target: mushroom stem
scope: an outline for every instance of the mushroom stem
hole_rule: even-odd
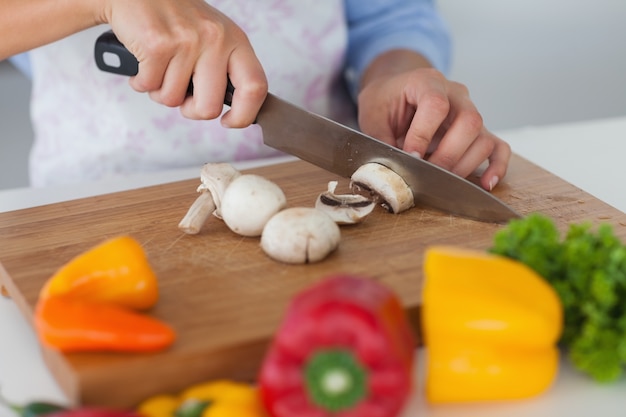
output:
[[[228,163],[207,163],[202,167],[201,174],[201,183],[196,190],[201,193],[194,202],[178,225],[179,229],[188,234],[197,234],[210,215],[214,214],[218,217],[220,217],[221,198],[225,190],[233,179],[241,175],[238,170]]]
[[[208,218],[216,209],[215,203],[211,193],[207,190],[203,190],[191,206],[184,217],[180,222],[178,226],[179,229],[188,234],[198,234],[204,224]]]

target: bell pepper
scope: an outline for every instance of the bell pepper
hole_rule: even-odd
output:
[[[136,310],[143,310],[152,307],[158,299],[158,290],[157,279],[140,244],[134,239],[128,236],[119,236],[110,239],[75,257],[57,271],[46,283],[40,292],[39,298],[44,299],[58,295],[64,295],[74,298],[99,302],[112,303]]]
[[[323,417],[327,416],[346,417],[392,417],[401,410],[411,390],[416,341],[400,302],[393,292],[372,279],[352,276],[333,276],[303,291],[293,299],[264,359],[260,372],[259,383],[262,399],[273,417]]]
[[[120,236],[108,240],[71,260],[57,271],[46,283],[42,289],[35,309],[34,322],[38,335],[43,344],[65,352],[88,351],[145,352],[160,350],[172,344],[175,338],[174,331],[165,323],[134,311],[150,308],[156,303],[158,296],[157,279],[139,242],[128,236]]]
[[[257,388],[247,384],[225,380],[219,380],[192,386],[176,396],[172,395],[157,395],[146,400],[139,405],[137,410],[142,416],[151,417],[263,417],[267,415],[259,396]]]
[[[143,352],[160,350],[172,344],[175,338],[175,333],[170,327],[158,320],[115,305],[78,300],[62,296],[58,296],[42,300],[37,304],[34,321],[36,329],[41,341],[46,345],[64,352],[81,351],[110,351]]]
[[[550,387],[557,373],[559,354],[556,344],[562,330],[563,322],[562,306],[556,293],[547,282],[524,264],[507,258],[478,251],[439,246],[430,248],[426,251],[424,264],[425,276],[422,305],[422,327],[427,352],[426,397],[431,403],[507,400],[527,398],[540,394]]]

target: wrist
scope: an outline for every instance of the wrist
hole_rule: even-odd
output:
[[[363,73],[360,83],[360,91],[373,80],[383,77],[388,78],[395,75],[416,69],[423,68],[433,68],[432,64],[422,55],[411,50],[403,49],[395,49],[383,53],[377,56],[367,67]]]
[[[86,0],[86,3],[89,3],[90,12],[93,17],[94,21],[96,25],[101,24],[109,24],[111,23],[113,11],[112,0]]]

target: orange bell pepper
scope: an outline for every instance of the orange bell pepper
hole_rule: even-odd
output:
[[[158,299],[157,279],[140,244],[130,236],[120,236],[108,240],[74,258],[62,267],[49,279],[41,290],[34,317],[35,327],[42,343],[65,352],[80,351],[114,351],[139,352],[160,350],[172,344],[176,336],[170,327],[156,319],[134,312],[152,307]]]
[[[140,244],[130,236],[120,236],[108,240],[84,253],[77,256],[58,270],[47,282],[40,292],[40,299],[44,299],[62,294],[74,298],[98,302],[111,303],[137,310],[143,310],[152,307],[158,299],[158,289],[156,277]]]
[[[82,351],[112,351],[139,352],[156,351],[164,348],[172,344],[176,335],[170,327],[156,319],[116,305],[79,300],[63,296],[55,296],[42,300],[37,304],[34,321],[36,329],[42,343],[65,352]]]
[[[507,258],[481,252],[447,247],[434,247],[427,250],[425,257],[425,278],[422,307],[422,329],[424,333],[427,360],[426,397],[432,403],[485,401],[519,399],[534,396],[548,389],[557,375],[559,354],[556,344],[562,331],[563,315],[561,303],[554,289],[532,270],[521,263]]]

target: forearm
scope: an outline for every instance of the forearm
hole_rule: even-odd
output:
[[[87,28],[103,23],[102,14],[103,6],[101,1],[91,0],[3,0],[0,6],[0,60],[4,59],[15,54],[29,50],[60,39]]]
[[[395,49],[383,53],[378,56],[368,65],[363,74],[360,83],[360,91],[370,82],[381,77],[389,77],[418,68],[432,68],[431,63],[422,55],[411,50],[403,49]]]

